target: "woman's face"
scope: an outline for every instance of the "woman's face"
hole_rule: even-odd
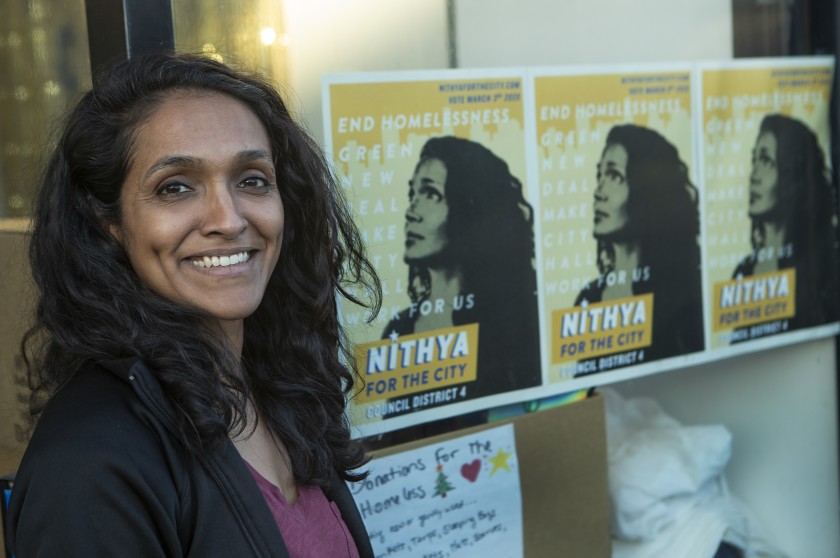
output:
[[[775,208],[778,195],[777,143],[775,135],[770,132],[764,132],[759,135],[752,153],[752,169],[750,177],[749,202],[749,217],[757,217],[767,214]]]
[[[595,191],[593,208],[594,216],[593,234],[597,237],[612,235],[623,231],[629,222],[628,207],[629,189],[627,181],[627,170],[628,154],[625,148],[618,144],[613,144],[606,147],[597,168],[597,187]]]
[[[139,278],[155,292],[173,301],[195,309],[226,327],[226,322],[239,323],[259,306],[280,253],[284,221],[283,206],[277,186],[270,144],[265,128],[255,114],[244,104],[226,95],[209,93],[172,96],[168,99],[135,131],[134,156],[121,189],[122,223],[111,227],[112,234],[122,243]]]
[[[428,159],[419,164],[409,184],[409,206],[405,216],[405,246],[404,261],[409,262],[421,261],[441,254],[448,244],[447,234],[445,229],[448,216],[448,207],[445,195],[445,187],[447,171],[443,163],[437,159]]]

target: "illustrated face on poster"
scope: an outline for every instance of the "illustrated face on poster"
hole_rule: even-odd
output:
[[[752,164],[750,178],[748,213],[751,219],[760,219],[770,215],[778,206],[779,199],[778,194],[778,158],[777,141],[774,134],[766,131],[759,136],[752,153]]]
[[[698,192],[690,176],[693,154],[690,68],[651,73],[610,73],[586,75],[546,75],[535,78],[539,182],[540,190],[542,270],[546,314],[549,318],[550,381],[557,381],[703,350],[704,346],[701,293]]]
[[[362,82],[335,77],[327,84],[331,127],[328,138],[356,220],[383,285],[383,309],[370,326],[363,325],[364,309],[343,302],[342,317],[357,352],[357,365],[365,381],[363,391],[350,403],[351,420],[360,425],[438,407],[438,418],[458,414],[457,404],[489,395],[511,392],[540,385],[541,377],[533,221],[534,213],[525,188],[526,160],[524,137],[523,78],[519,75],[477,77],[449,72],[446,79],[412,77],[410,81]]]
[[[424,261],[443,258],[448,244],[448,237],[446,227],[449,212],[446,196],[446,167],[439,159],[428,159],[421,162],[409,183],[409,206],[406,212],[404,261],[410,265],[422,265]]]
[[[832,70],[828,63],[783,67],[752,62],[752,68],[743,63],[727,68],[703,69],[704,176],[708,191],[707,210],[709,231],[706,245],[710,282],[712,346],[720,347],[787,331],[828,323],[837,320],[836,193],[826,164],[828,149],[828,107]]]
[[[625,233],[629,222],[628,202],[629,198],[629,187],[627,183],[627,172],[628,154],[626,149],[620,144],[613,144],[606,147],[598,166],[597,176],[593,207],[593,234],[596,238],[601,237],[617,236]]]

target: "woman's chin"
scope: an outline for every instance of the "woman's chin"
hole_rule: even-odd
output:
[[[619,229],[599,229],[596,227],[593,231],[593,236],[597,241],[612,242],[619,242],[626,241],[627,239],[626,231]]]

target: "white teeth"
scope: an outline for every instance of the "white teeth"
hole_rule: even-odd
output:
[[[226,267],[228,266],[246,262],[250,259],[250,254],[246,251],[245,251],[227,256],[206,256],[191,260],[194,266],[202,268],[217,267]]]

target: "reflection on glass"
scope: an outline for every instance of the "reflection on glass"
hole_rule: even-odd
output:
[[[22,217],[30,214],[36,181],[44,163],[41,155],[45,152],[51,130],[80,92],[90,88],[90,75],[84,0],[29,0],[25,2],[4,2],[0,19],[0,97],[0,217]]]
[[[188,52],[201,52],[220,61],[234,64],[238,62],[249,67],[256,67],[278,82],[284,82],[286,77],[286,48],[290,41],[284,31],[283,18],[283,2],[279,0],[172,0],[176,48]]]

